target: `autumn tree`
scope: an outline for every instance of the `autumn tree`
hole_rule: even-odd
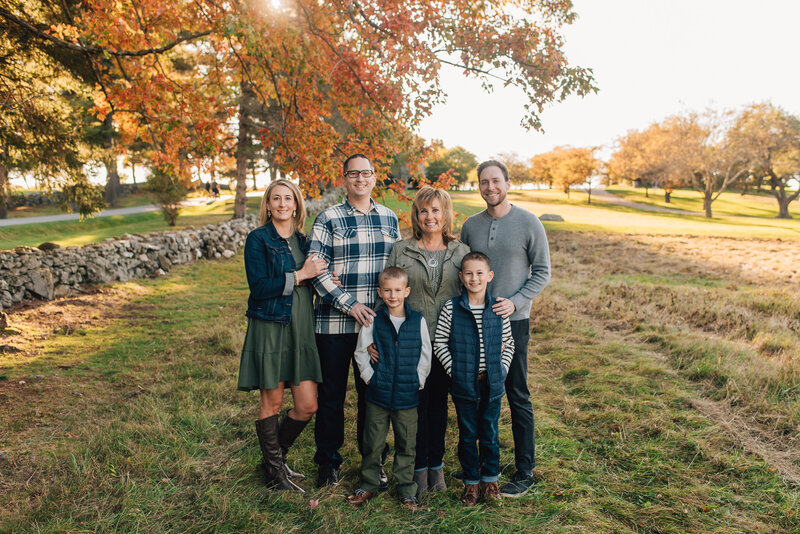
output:
[[[458,146],[450,149],[440,147],[434,152],[434,156],[426,162],[425,171],[425,176],[428,181],[432,182],[436,182],[442,174],[451,170],[455,182],[459,184],[464,184],[467,180],[468,174],[476,168],[478,164],[476,155],[462,147]]]
[[[74,186],[72,198],[79,200],[77,208],[83,216],[91,212],[101,203],[85,203],[97,200],[97,196],[81,173],[86,154],[83,133],[80,128],[81,118],[72,102],[81,97],[82,87],[59,66],[55,65],[46,51],[31,45],[26,32],[14,32],[8,27],[0,32],[0,133],[0,218],[7,218],[7,202],[9,175],[13,173],[30,174],[43,186],[52,187],[71,182]]]
[[[596,175],[600,165],[599,161],[595,158],[593,149],[587,148],[558,147],[552,151],[553,157],[553,174],[554,182],[568,197],[572,186],[580,185],[588,182]],[[591,200],[591,196],[589,196],[589,204]]]
[[[509,173],[509,178],[512,183],[519,184],[530,183],[535,180],[529,160],[527,161],[514,151],[513,152],[497,154],[496,159],[506,165]]]
[[[239,91],[232,83],[247,83],[261,103],[276,109],[276,121],[257,132],[261,142],[274,148],[274,163],[298,176],[308,192],[339,179],[342,155],[358,151],[373,156],[378,172],[385,174],[395,154],[414,144],[413,133],[443,95],[438,83],[441,66],[450,65],[479,80],[489,89],[496,83],[516,86],[529,98],[521,120],[527,127],[540,128],[539,114],[545,105],[594,90],[591,71],[567,65],[560,30],[576,18],[569,1],[540,1],[479,3],[457,0],[410,3],[393,0],[314,2],[307,0],[276,6],[268,2],[244,0],[220,3],[211,0],[143,1],[132,3],[107,0],[86,0],[72,22],[43,31],[23,17],[0,8],[0,16],[53,44],[90,56],[100,78],[95,94],[96,110],[102,119],[113,112],[123,145],[145,128],[159,175],[177,181],[187,180],[190,159],[210,158],[223,146],[229,123],[219,116],[236,117]],[[180,51],[191,46],[208,57],[194,73],[179,73],[175,61]],[[328,121],[335,111],[350,126],[344,135]]]
[[[766,180],[779,205],[779,218],[791,218],[789,211],[789,204],[800,196],[800,186],[797,182],[800,177],[800,118],[789,114],[781,108],[768,103],[760,103],[748,106],[738,115],[729,133],[729,143],[745,154],[750,172],[760,182]],[[797,186],[797,190],[792,193],[790,185],[793,181]]]
[[[555,180],[554,171],[557,157],[554,152],[546,152],[548,153],[537,154],[531,158],[531,174],[534,182],[547,185],[549,189],[552,189]]]

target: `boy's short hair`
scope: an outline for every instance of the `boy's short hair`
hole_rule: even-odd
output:
[[[491,271],[491,262],[488,256],[482,252],[476,251],[471,251],[465,255],[462,259],[461,263],[460,270],[462,270],[465,263],[469,261],[480,261],[484,262]]]
[[[391,266],[383,269],[380,273],[378,277],[378,283],[379,285],[386,280],[391,279],[398,279],[403,281],[407,287],[408,283],[408,276],[406,271],[402,268],[395,266]]]

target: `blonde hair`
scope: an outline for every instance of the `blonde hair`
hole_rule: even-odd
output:
[[[305,222],[306,214],[303,196],[298,186],[289,180],[283,179],[279,179],[269,184],[262,198],[260,208],[260,221],[263,226],[271,220],[272,216],[268,211],[268,199],[274,188],[278,186],[285,186],[292,192],[296,203],[296,209],[293,218],[295,230],[300,233],[304,233],[303,229]]]
[[[447,191],[440,189],[436,189],[430,186],[423,186],[417,193],[412,204],[411,219],[413,232],[415,239],[420,239],[422,235],[422,229],[419,220],[419,210],[424,206],[430,206],[434,200],[438,200],[441,206],[443,217],[442,231],[445,244],[456,239],[453,233],[453,222],[454,218],[451,199]]]

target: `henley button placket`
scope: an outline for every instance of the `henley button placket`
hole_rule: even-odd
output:
[[[498,228],[497,220],[493,218],[491,225],[490,224],[489,243],[489,247],[492,247],[494,243],[497,232],[497,226]]]

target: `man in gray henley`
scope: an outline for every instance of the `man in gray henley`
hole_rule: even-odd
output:
[[[466,219],[462,229],[461,240],[473,250],[486,254],[490,258],[495,277],[490,287],[492,296],[496,299],[493,309],[497,314],[510,319],[515,346],[515,352],[506,380],[506,391],[511,413],[515,453],[515,472],[511,479],[500,491],[504,497],[519,497],[527,493],[534,481],[532,471],[535,466],[534,418],[527,381],[527,355],[530,332],[529,319],[532,299],[542,291],[550,279],[550,266],[549,249],[544,227],[535,215],[509,202],[507,196],[510,183],[507,168],[501,162],[490,160],[480,164],[477,170],[480,192],[487,205],[487,209]]]

